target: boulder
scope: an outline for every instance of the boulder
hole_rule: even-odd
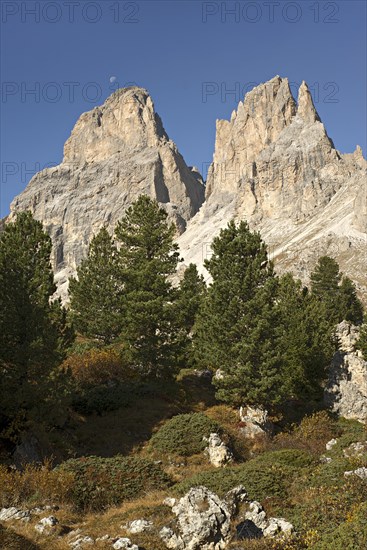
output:
[[[136,534],[151,530],[153,526],[153,522],[143,519],[138,519],[130,522],[125,527],[127,531],[131,534]]]
[[[293,531],[293,525],[284,519],[280,518],[267,517],[266,513],[260,503],[256,501],[249,502],[248,510],[245,514],[245,520],[237,528],[237,537],[241,539],[253,539],[265,537],[272,538],[281,535],[290,535]]]
[[[241,407],[239,411],[240,420],[243,424],[240,429],[240,432],[246,437],[250,438],[254,438],[258,436],[263,436],[272,431],[272,425],[268,418],[268,411],[260,407],[252,407],[249,406],[245,407]]]
[[[245,491],[242,487],[228,494],[224,501],[205,487],[200,486],[193,488],[172,507],[172,512],[177,516],[177,531],[169,527],[164,527],[160,532],[160,536],[168,548],[172,550],[224,550],[231,539],[231,518],[238,502],[247,496]]]
[[[138,546],[132,543],[130,539],[125,537],[120,537],[114,542],[113,546],[114,550],[139,550]]]
[[[54,532],[54,528],[59,523],[58,519],[54,516],[50,516],[43,518],[34,526],[35,530],[44,535],[49,535],[53,533]]]
[[[86,536],[82,536],[78,537],[69,543],[69,546],[71,546],[73,550],[81,550],[88,546],[94,545],[95,542],[93,538],[87,535]]]
[[[347,477],[355,475],[356,476],[364,480],[367,480],[367,468],[365,467],[361,467],[354,470],[344,472],[344,476]]]
[[[345,449],[343,449],[343,452],[344,456],[348,458],[353,457],[360,457],[367,453],[367,441],[365,442],[358,442],[352,443]]]
[[[206,447],[205,452],[209,457],[210,463],[215,467],[219,468],[224,466],[233,460],[233,455],[231,451],[227,445],[220,438],[219,434],[215,433],[211,433],[209,437],[203,439],[208,442],[208,447]]]
[[[325,446],[327,451],[330,451],[337,443],[337,439],[334,438],[332,439],[331,440],[327,442]]]

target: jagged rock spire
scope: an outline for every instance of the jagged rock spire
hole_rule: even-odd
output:
[[[321,120],[317,112],[313,102],[312,96],[309,90],[307,83],[303,81],[299,89],[298,100],[297,116],[303,119],[307,123],[313,123]]]

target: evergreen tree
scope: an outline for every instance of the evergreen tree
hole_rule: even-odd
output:
[[[185,367],[190,366],[193,362],[192,333],[193,328],[198,312],[206,291],[206,285],[203,276],[199,275],[195,264],[190,264],[185,270],[184,274],[179,287],[174,304],[174,316],[178,329],[178,346],[180,351],[179,364]]]
[[[200,310],[194,330],[194,340],[196,359],[204,366],[220,370],[223,375],[216,380],[218,398],[233,405],[260,405],[268,407],[282,400],[286,394],[289,386],[281,371],[281,361],[276,331],[278,316],[275,301],[278,283],[274,273],[272,263],[268,261],[266,246],[259,234],[250,232],[247,222],[242,221],[237,225],[232,220],[228,225],[212,243],[213,256],[204,263],[213,279]]]
[[[318,261],[313,272],[311,274],[311,288],[313,295],[325,304],[327,313],[327,316],[332,322],[337,323],[339,319],[339,284],[341,280],[341,275],[339,271],[339,266],[333,258],[326,256],[321,256]]]
[[[285,380],[288,385],[288,393],[290,397],[304,400],[309,398],[320,397],[322,390],[322,383],[326,376],[326,370],[332,357],[335,347],[332,338],[332,326],[326,319],[325,305],[308,292],[307,288],[302,288],[300,281],[295,281],[292,275],[288,273],[280,278],[277,301],[277,307],[279,314],[279,340]]]
[[[172,286],[168,278],[175,273],[178,261],[178,246],[174,244],[175,226],[167,223],[167,214],[156,202],[143,195],[127,210],[125,217],[116,226],[116,237],[119,243],[119,267],[125,283],[125,321],[122,338],[129,346],[133,362],[145,373],[153,373],[158,376],[168,374],[174,365],[177,342],[172,303],[174,298]]]
[[[123,293],[124,287],[117,265],[117,250],[107,230],[104,226],[92,240],[89,249],[87,258],[83,260],[77,270],[77,278],[72,278],[69,283],[70,305],[73,321],[76,328],[82,335],[92,338],[107,344],[111,343],[121,332],[124,321]]]
[[[349,277],[343,276],[341,284],[339,288],[339,309],[340,307],[339,321],[346,320],[358,325],[363,322],[363,306],[361,302],[357,296],[356,287],[352,280]]]
[[[347,277],[342,277],[342,274],[339,270],[339,265],[334,259],[327,256],[322,256],[319,260],[314,270],[311,274],[311,289],[314,296],[325,305],[326,313],[326,317],[332,324],[336,324],[345,319],[357,324],[362,323],[363,311],[363,307],[357,296],[354,283]]]
[[[50,238],[43,231],[42,224],[34,219],[30,212],[18,213],[16,222],[7,224],[0,236],[0,353],[3,417],[9,422],[16,417],[27,418],[44,402],[49,402],[55,395],[55,386],[59,384],[59,378],[54,369],[63,359],[66,349],[73,339],[73,333],[66,321],[66,314],[59,300],[51,301],[52,296],[56,290],[50,260],[52,246]]]

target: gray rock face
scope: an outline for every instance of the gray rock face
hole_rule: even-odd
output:
[[[198,211],[204,199],[204,187],[197,169],[188,167],[175,145],[168,137],[158,116],[155,112],[152,100],[146,90],[136,87],[117,90],[103,105],[81,115],[64,147],[64,157],[62,163],[56,167],[43,170],[34,176],[26,188],[11,204],[10,220],[20,211],[31,210],[36,218],[42,221],[53,242],[53,266],[57,274],[57,282],[62,285],[87,253],[88,246],[94,234],[104,225],[111,231],[128,206],[142,194],[146,194],[158,200],[166,209],[180,232],[184,231],[188,220]]]
[[[359,329],[348,322],[344,321],[337,326],[336,332],[339,342],[339,349],[333,358],[329,372],[329,380],[325,390],[325,401],[327,405],[331,407],[333,411],[348,419],[355,419],[361,422],[367,422],[367,363],[363,358],[361,352],[355,349],[355,345],[358,338]]]
[[[180,248],[186,264],[193,262],[201,266],[204,259],[210,255],[210,243],[231,218],[247,220],[251,228],[259,231],[269,247],[269,253],[279,271],[291,270],[306,283],[318,257],[326,254],[336,258],[344,273],[351,277],[367,300],[367,171],[367,165],[359,146],[353,154],[341,154],[335,148],[316,112],[307,84],[301,83],[297,104],[293,98],[287,80],[278,76],[249,92],[228,121],[217,121],[214,158],[208,173],[205,204],[190,222],[186,231],[179,239]]]
[[[177,517],[177,523],[179,534],[175,533],[173,529],[165,527],[160,531],[160,535],[169,550],[224,550],[231,539],[231,518],[236,508],[236,503],[247,496],[243,489],[231,493],[226,500],[222,500],[205,487],[200,486],[193,488],[172,507],[172,511]]]

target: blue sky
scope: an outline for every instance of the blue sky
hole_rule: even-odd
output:
[[[197,0],[173,1],[71,0],[1,1],[1,167],[0,216],[7,215],[11,201],[27,184],[32,174],[46,166],[58,164],[62,158],[63,145],[79,115],[99,104],[115,89],[133,83],[148,89],[169,135],[177,144],[187,163],[205,171],[213,156],[216,118],[228,118],[246,90],[277,75],[289,77],[294,94],[302,80],[306,80],[312,89],[317,109],[336,147],[343,152],[351,152],[360,143],[366,156],[366,3],[362,0],[313,1],[301,0],[296,2],[275,0],[201,2]]]

